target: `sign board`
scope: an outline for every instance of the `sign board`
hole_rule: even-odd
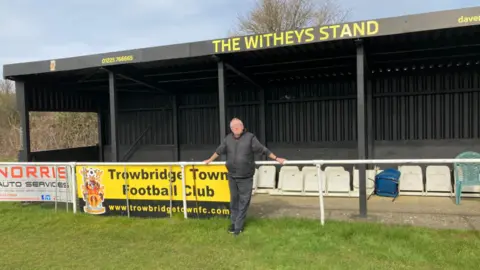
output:
[[[64,166],[26,165],[0,165],[0,201],[9,201],[16,202],[20,201],[35,202],[44,201],[73,202],[73,195],[70,186],[68,168]]]
[[[184,178],[180,166],[132,165],[127,166],[95,165],[77,165],[76,170],[77,188],[80,210],[86,213],[98,215],[127,215],[130,211],[130,216],[151,217],[166,217],[173,213],[183,213],[183,187],[182,182],[185,178],[187,206],[187,213],[189,217],[228,217],[230,197],[225,166],[186,166]]]
[[[365,21],[322,26],[296,29],[274,33],[257,34],[248,36],[232,37],[224,39],[212,40],[213,53],[225,53],[272,48],[275,47],[297,45],[340,39],[368,37],[377,35],[381,30],[379,22],[375,20]]]

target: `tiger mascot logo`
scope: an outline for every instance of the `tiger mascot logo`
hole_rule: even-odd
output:
[[[92,214],[102,214],[107,211],[103,205],[104,199],[104,187],[101,183],[101,178],[103,174],[103,171],[99,169],[89,168],[83,168],[81,172],[83,179],[82,189],[83,197],[84,202],[85,200],[84,212]]]

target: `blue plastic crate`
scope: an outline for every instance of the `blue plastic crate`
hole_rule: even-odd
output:
[[[400,171],[392,168],[390,168],[383,171],[375,176],[375,194],[378,196],[387,197],[391,197],[395,199],[399,193],[399,179],[401,174]]]

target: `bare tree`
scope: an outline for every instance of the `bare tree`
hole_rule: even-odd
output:
[[[4,80],[0,79],[0,93],[13,94],[14,92],[14,83],[12,81],[8,80]]]
[[[18,149],[17,145],[18,133],[15,133],[18,121],[18,114],[16,108],[14,85],[12,81],[4,80],[0,80],[0,147],[0,162],[7,158],[15,155],[15,149]]]
[[[15,123],[18,117],[17,116],[16,105],[15,100],[14,85],[12,81],[4,80],[0,80],[0,128],[8,127],[8,123]]]
[[[257,0],[255,7],[245,15],[239,15],[238,20],[238,25],[235,30],[230,34],[235,35],[243,35],[268,33],[291,30],[307,27],[338,23],[345,21],[349,14],[348,10],[344,9],[334,0]]]

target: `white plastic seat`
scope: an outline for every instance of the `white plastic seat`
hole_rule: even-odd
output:
[[[258,168],[258,177],[256,187],[256,193],[269,193],[269,191],[274,189],[275,188],[276,168],[275,166],[267,165],[263,165]]]
[[[350,196],[350,172],[345,170],[342,171],[337,169],[329,170],[326,169],[324,174],[326,179],[327,196]]]
[[[302,174],[304,185],[304,194],[308,196],[310,192],[313,195],[318,195],[319,189],[317,170],[316,166],[304,166],[302,169]],[[323,181],[322,187],[323,193],[324,195],[326,191],[326,181]]]
[[[327,176],[329,172],[335,171],[344,172],[345,170],[346,169],[342,166],[326,166],[324,170],[323,171],[323,183],[325,183],[325,192],[327,195],[328,191],[328,178]]]
[[[299,170],[298,166],[282,166],[280,170],[279,177],[279,182],[278,189],[281,193],[290,192],[301,193],[303,190],[303,183],[301,171]]]
[[[450,170],[448,166],[443,166],[434,165],[426,167],[426,195],[438,195],[443,196],[441,195],[453,196],[453,187],[452,189]]]
[[[424,195],[424,191],[423,178],[422,170],[420,166],[404,165],[403,166],[399,166],[399,170],[401,174],[399,181],[400,181],[399,185],[400,195],[420,195],[418,194]]]

